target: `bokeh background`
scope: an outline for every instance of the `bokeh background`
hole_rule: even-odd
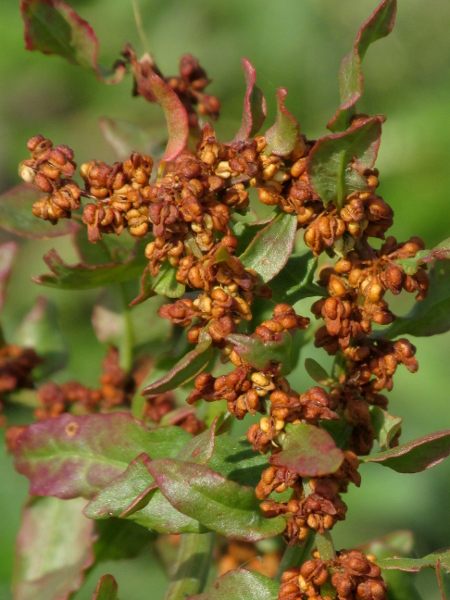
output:
[[[189,0],[139,0],[147,48],[139,40],[131,0],[71,0],[71,5],[92,25],[100,41],[100,63],[110,67],[127,41],[140,53],[149,48],[164,74],[176,73],[180,55],[187,52],[197,56],[213,81],[208,91],[222,99],[222,116],[215,127],[221,139],[230,140],[239,126],[245,85],[239,61],[246,56],[258,70],[257,83],[263,90],[269,105],[268,125],[274,121],[276,88],[283,86],[289,90],[286,105],[301,123],[302,131],[311,139],[326,133],[325,125],[339,104],[337,76],[341,58],[350,51],[359,27],[378,5],[377,0]],[[392,233],[400,239],[419,234],[430,248],[449,236],[450,146],[450,3],[446,0],[400,0],[394,33],[370,47],[364,62],[365,94],[358,106],[360,112],[387,114],[378,163],[381,182],[380,193],[393,207],[396,218]],[[73,147],[78,164],[93,158],[109,161],[116,160],[98,128],[98,117],[124,118],[146,126],[163,126],[162,110],[140,98],[132,98],[130,76],[118,86],[102,86],[93,74],[69,65],[61,59],[25,51],[18,0],[0,1],[0,193],[19,183],[16,165],[27,156],[26,139],[37,133]],[[400,475],[376,465],[362,466],[362,489],[350,489],[346,500],[349,507],[347,520],[335,528],[336,546],[349,547],[400,528],[414,531],[417,556],[450,544],[450,460],[417,475]],[[78,379],[90,386],[97,382],[100,349],[89,324],[90,307],[95,294],[88,292],[55,292],[32,284],[29,277],[46,271],[41,255],[55,246],[68,261],[75,257],[64,240],[24,242],[1,321],[8,337],[41,293],[58,302],[60,325],[73,351],[65,377]],[[400,368],[390,398],[390,413],[403,416],[403,442],[450,425],[449,394],[449,334],[430,339],[416,339],[420,369],[414,376]],[[28,485],[25,479],[14,472],[10,458],[1,449],[0,468],[0,598],[8,600],[13,558],[13,546]],[[98,575],[111,571],[118,579],[121,600],[137,600],[162,597],[164,580],[158,569],[150,568],[151,557],[148,553],[137,560],[107,564],[91,575],[76,600],[90,598]],[[440,597],[432,572],[415,575],[424,598],[432,600]],[[408,312],[411,303],[403,298],[394,307],[400,313]],[[297,385],[305,389],[312,383],[306,374]],[[2,240],[14,237],[0,233]]]

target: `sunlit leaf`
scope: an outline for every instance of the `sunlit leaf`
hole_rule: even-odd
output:
[[[355,105],[363,93],[364,81],[361,67],[361,63],[369,46],[374,42],[388,35],[392,30],[395,20],[397,5],[396,0],[384,0],[368,20],[360,29],[352,51],[342,60],[339,76],[339,83],[341,104],[337,112],[326,126],[332,131],[343,131],[348,127],[351,116],[355,113]]]
[[[420,472],[434,466],[439,463],[450,454],[450,431],[441,431],[430,434],[388,450],[367,456],[363,456],[359,457],[360,462],[375,462],[401,473],[413,473]]]
[[[385,449],[389,448],[390,443],[399,429],[402,423],[402,418],[393,416],[386,411],[377,406],[370,406],[371,423],[375,433],[375,437],[379,444],[380,448]]]
[[[139,421],[127,413],[116,412],[109,414],[96,414],[81,416],[65,414],[29,425],[20,435],[15,446],[15,466],[17,471],[27,476],[30,480],[30,493],[38,495],[47,495],[62,498],[72,498],[78,496],[91,497],[124,472],[130,462],[143,452],[155,457],[168,456],[175,456],[185,444],[190,435],[176,427],[158,428],[150,431]]]
[[[243,112],[241,125],[239,130],[235,137],[234,142],[245,140],[255,135],[261,127],[265,119],[267,112],[267,107],[265,99],[260,89],[255,85],[256,77],[256,71],[252,64],[246,58],[242,58],[242,65],[246,81],[246,92],[244,100]]]
[[[93,595],[92,600],[118,600],[118,586],[116,581],[112,575],[108,574],[101,577],[95,590]]]
[[[399,264],[408,275],[412,275],[416,273],[420,265],[430,262],[436,259],[440,260],[445,259],[450,259],[450,238],[448,238],[429,251],[427,249],[418,251],[414,257],[410,258],[393,260],[393,262]]]
[[[300,254],[292,254],[289,258],[283,270],[271,280],[270,285],[272,292],[272,299],[278,303],[287,303],[292,306],[300,300],[307,297],[320,296],[325,295],[325,290],[312,282],[316,274],[317,260],[310,251]]]
[[[338,208],[342,208],[346,197],[353,191],[367,189],[366,179],[361,175],[364,170],[372,168],[375,163],[380,143],[382,118],[377,117],[367,119],[345,132],[326,136],[319,139],[309,154],[307,167],[312,186],[320,197],[326,202],[333,202]]]
[[[125,73],[125,65],[121,62],[112,70],[107,70],[100,66],[97,61],[99,44],[94,32],[90,25],[65,3],[58,0],[21,0],[21,11],[25,26],[26,50],[37,50],[45,54],[54,54],[65,58],[68,62],[94,71],[101,82],[108,83],[118,83],[123,77]]]
[[[424,557],[420,558],[394,557],[378,560],[377,561],[378,566],[383,569],[398,569],[403,571],[416,572],[426,567],[436,568],[438,562],[447,573],[450,573],[450,549],[443,549],[429,554]]]
[[[259,573],[240,568],[240,569],[230,571],[216,580],[210,590],[198,595],[188,597],[186,600],[276,600],[278,596],[280,584],[268,577]]]
[[[205,340],[201,341],[193,350],[189,352],[164,376],[143,389],[142,394],[147,397],[156,395],[173,390],[187,383],[203,371],[211,360],[212,354],[211,338],[208,336]]]
[[[85,502],[82,498],[63,501],[56,498],[35,498],[25,507],[16,547],[13,581],[12,587],[15,600],[67,600],[72,593],[80,588],[84,578],[84,571],[93,564],[94,558],[92,547],[95,539],[94,524],[82,514],[82,510]]]
[[[257,370],[269,373],[282,374],[286,375],[291,371],[290,352],[291,351],[292,339],[289,332],[284,331],[276,335],[273,341],[264,342],[261,338],[255,335],[235,334],[228,334],[226,340],[234,345],[234,349],[241,359]]]
[[[285,521],[281,516],[273,519],[264,519],[252,488],[240,486],[234,482],[226,479],[206,466],[186,462],[179,460],[159,459],[151,462],[149,468],[163,494],[176,509],[193,518],[197,519],[208,528],[232,539],[239,539],[247,541],[254,541],[274,536],[285,529]]]
[[[277,115],[275,123],[271,128],[266,131],[265,136],[268,146],[267,151],[280,156],[288,156],[295,148],[300,136],[300,125],[293,115],[285,108],[284,104],[288,91],[284,88],[280,87],[277,92]]]
[[[344,457],[342,450],[336,447],[334,440],[326,431],[314,426],[300,423],[287,426],[281,452],[273,455],[269,460],[272,464],[286,467],[291,471],[297,473],[302,477],[316,477],[325,476],[334,473],[342,464]]]
[[[1,310],[5,300],[9,278],[11,273],[12,266],[19,246],[14,242],[6,242],[0,245],[0,310]]]
[[[284,213],[279,215],[263,229],[259,231],[244,253],[239,257],[245,267],[249,269],[254,269],[260,276],[262,280],[266,283],[272,279],[282,270],[291,254],[293,249],[297,225],[296,215]]]
[[[68,219],[60,219],[54,226],[49,222],[34,216],[32,212],[32,205],[45,195],[34,186],[30,184],[24,183],[14,187],[0,195],[0,228],[22,237],[38,239],[44,239],[63,236],[75,231],[80,227],[74,220]]]

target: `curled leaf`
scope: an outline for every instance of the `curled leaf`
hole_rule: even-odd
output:
[[[420,265],[430,262],[436,259],[440,260],[445,259],[450,259],[450,237],[439,244],[434,248],[430,250],[421,250],[412,258],[393,260],[402,267],[406,274],[411,275],[416,273]]]
[[[120,82],[125,74],[125,67],[124,63],[118,63],[114,69],[108,71],[98,64],[98,40],[91,26],[83,19],[67,4],[58,0],[21,0],[20,6],[23,20],[25,24],[25,38],[27,50],[37,50],[45,54],[54,54],[62,57],[72,64],[93,70],[101,82],[114,84]]]
[[[375,462],[401,473],[414,473],[423,471],[438,464],[450,454],[450,431],[441,431],[430,434],[407,443],[388,450],[367,456],[358,457],[361,463]]]
[[[364,170],[372,168],[375,163],[380,143],[382,117],[373,117],[367,119],[345,132],[325,136],[319,139],[309,154],[307,167],[312,186],[320,197],[326,202],[333,202],[339,209],[343,206],[346,196],[354,191],[366,189],[367,183],[362,174]]]
[[[264,342],[261,338],[255,335],[250,336],[243,334],[228,334],[226,340],[234,345],[234,349],[241,359],[257,370],[269,373],[278,374],[288,374],[291,369],[290,355],[292,340],[290,333],[284,331],[276,335],[273,341]]]
[[[274,455],[269,459],[272,464],[286,467],[291,471],[297,473],[302,477],[316,477],[325,476],[334,473],[342,464],[344,457],[343,452],[336,445],[332,437],[323,429],[310,425],[301,423],[287,426],[282,451]]]
[[[388,449],[392,440],[402,424],[402,418],[393,416],[388,413],[376,405],[372,405],[370,408],[371,423],[375,433],[376,438],[381,449]]]
[[[257,133],[261,127],[265,119],[267,112],[267,107],[265,99],[260,89],[255,85],[256,77],[256,71],[252,64],[246,58],[242,58],[242,65],[246,81],[246,91],[244,101],[242,121],[240,128],[232,142],[237,142],[245,140]]]
[[[364,81],[361,67],[361,63],[370,44],[388,35],[394,26],[397,6],[396,0],[384,0],[367,21],[360,29],[352,51],[342,60],[339,76],[339,83],[341,104],[337,112],[326,126],[332,131],[342,131],[347,129],[351,116],[355,113],[354,106],[363,94]]]
[[[271,128],[266,131],[265,136],[268,146],[267,151],[280,156],[287,156],[294,150],[300,137],[300,125],[293,115],[285,108],[284,103],[288,92],[285,88],[279,87],[277,94],[277,115],[275,123]]]

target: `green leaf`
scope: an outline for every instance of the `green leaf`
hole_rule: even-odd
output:
[[[282,445],[282,451],[270,457],[269,462],[278,466],[283,466],[303,477],[320,477],[334,473],[342,464],[344,457],[343,451],[336,447],[335,443],[331,436],[324,430],[315,426],[300,423],[293,425],[288,425]]]
[[[1,310],[5,300],[8,283],[13,263],[19,246],[14,242],[6,242],[0,245],[0,310]]]
[[[99,120],[99,125],[103,136],[105,140],[113,150],[118,160],[124,161],[130,157],[131,153],[136,152],[145,155],[150,155],[156,162],[162,158],[167,137],[166,127],[159,127],[145,128],[139,125],[129,121],[121,119],[112,119],[104,117]]]
[[[382,118],[374,117],[365,120],[356,126],[343,133],[333,134],[323,137],[318,140],[308,156],[308,171],[312,185],[317,194],[326,202],[333,202],[339,209],[343,207],[346,197],[355,190],[367,190],[367,181],[361,174],[364,170],[374,167],[380,143]]]
[[[287,375],[291,370],[290,353],[291,351],[292,339],[289,332],[283,331],[275,336],[275,340],[264,343],[262,339],[254,334],[250,336],[243,334],[230,334],[226,337],[226,341],[232,343],[235,351],[243,361],[247,363],[256,370],[271,373]]]
[[[394,260],[393,262],[397,263],[402,267],[406,274],[411,275],[415,274],[419,268],[420,265],[427,263],[435,259],[441,260],[444,259],[450,259],[450,237],[439,244],[434,248],[430,250],[424,250],[418,251],[414,257],[410,258]]]
[[[194,350],[189,352],[164,376],[143,389],[142,395],[148,397],[154,396],[177,388],[184,385],[198,375],[206,368],[212,357],[213,350],[211,344],[211,339],[208,335],[207,338],[199,343]]]
[[[92,600],[118,600],[118,586],[116,581],[112,575],[106,574],[100,578],[100,579],[92,597]]]
[[[318,362],[311,358],[307,358],[305,361],[305,368],[307,372],[312,379],[325,387],[329,387],[336,383],[334,379],[330,376],[329,376],[325,370]]]
[[[84,577],[84,571],[93,564],[94,558],[92,547],[95,539],[94,524],[83,516],[82,511],[85,501],[81,499],[76,499],[63,501],[55,498],[33,498],[24,509],[21,526],[17,541],[12,588],[15,600],[67,600],[71,593],[81,588]]]
[[[177,282],[176,277],[177,269],[166,262],[161,267],[157,276],[152,276],[147,265],[142,275],[141,282],[141,291],[138,297],[133,300],[131,304],[133,306],[141,303],[147,299],[157,294],[171,298],[180,298],[185,292],[185,286]]]
[[[300,136],[300,125],[293,115],[285,108],[284,104],[288,91],[284,88],[280,87],[277,92],[277,115],[275,123],[271,128],[266,131],[265,136],[268,145],[266,152],[281,156],[288,156],[295,148]]]
[[[230,571],[216,580],[210,590],[198,595],[188,597],[186,600],[277,600],[279,591],[279,584],[268,577],[259,573],[240,568],[240,569]]]
[[[97,63],[98,48],[99,44],[94,32],[88,23],[84,20],[64,2],[53,0],[21,0],[21,11],[25,26],[26,50],[37,50],[45,54],[54,54],[62,57],[72,64],[93,70],[102,83],[119,83],[125,74],[125,67],[123,63],[118,63],[114,70],[106,70]]]
[[[246,485],[255,488],[260,481],[263,470],[269,466],[267,456],[254,452],[251,446],[245,436],[219,435],[215,437],[215,446],[213,455],[207,464],[212,470],[230,480],[242,485]]]
[[[237,142],[245,140],[255,135],[259,130],[264,122],[267,112],[267,107],[265,99],[260,89],[255,85],[256,77],[256,71],[252,64],[246,58],[242,58],[242,66],[246,81],[246,92],[244,102],[242,119],[240,128],[233,141]]]
[[[229,481],[206,466],[170,459],[159,459],[151,462],[148,468],[164,495],[176,509],[193,518],[197,519],[208,528],[224,535],[229,539],[239,539],[247,541],[255,541],[269,537],[273,537],[283,531],[285,527],[285,522],[284,518],[265,519],[262,515],[259,505],[252,488],[240,486],[233,481]]]
[[[283,268],[286,264],[292,252],[294,244],[297,227],[297,222],[296,215],[292,214],[283,213],[279,215],[258,233],[242,255],[239,257],[246,269],[254,269],[260,276],[263,282],[266,283],[275,277]]]
[[[34,216],[32,212],[32,205],[45,195],[31,184],[24,183],[14,187],[0,195],[0,228],[19,236],[28,238],[39,239],[44,239],[63,236],[78,230],[80,227],[76,222],[70,219],[60,219],[54,226],[49,222]]]
[[[191,436],[179,427],[156,428],[150,431],[139,421],[127,413],[116,412],[109,414],[96,414],[81,416],[65,414],[35,423],[27,427],[19,436],[15,450],[15,469],[30,479],[30,494],[54,496],[65,499],[80,496],[90,498],[125,471],[132,460],[144,451],[151,457],[175,456]]]
[[[33,379],[38,381],[47,378],[53,373],[63,368],[67,362],[68,356],[68,351],[58,324],[56,307],[53,302],[42,296],[37,298],[35,307],[28,313],[15,333],[15,339],[16,343],[24,347],[33,348],[41,358],[45,361],[42,365],[38,365],[33,371]]]
[[[317,266],[317,260],[310,250],[301,254],[295,254],[291,255],[282,271],[271,280],[270,285],[272,292],[272,300],[278,303],[287,303],[293,306],[297,302],[303,298],[317,296],[324,296],[326,292],[324,289],[313,283],[314,278]]]
[[[399,429],[402,423],[402,418],[392,416],[384,410],[377,406],[372,405],[370,408],[371,423],[375,433],[376,438],[381,449],[388,449],[391,441]]]
[[[394,557],[378,560],[376,564],[383,569],[396,569],[411,572],[416,572],[426,567],[437,568],[438,563],[448,573],[450,573],[450,548],[436,551],[425,556],[426,557],[418,558]]]
[[[352,51],[342,60],[339,76],[339,83],[341,104],[337,112],[326,126],[332,131],[343,131],[349,126],[350,119],[355,112],[355,104],[362,97],[364,82],[361,66],[362,61],[369,46],[376,41],[388,35],[392,30],[395,20],[397,5],[396,0],[384,0],[368,20],[360,29]]]
[[[112,517],[127,519],[150,530],[163,534],[170,534],[206,531],[196,518],[191,518],[176,510],[161,493],[148,469],[151,460],[146,453],[142,453],[128,465],[126,471],[101,490],[88,504],[85,509],[85,515],[92,519],[106,519]]]
[[[93,547],[95,556],[96,563],[108,561],[134,558],[138,556],[148,548],[154,537],[149,531],[129,520],[111,518],[104,520],[97,520],[95,524],[95,529],[97,537]]]
[[[87,289],[120,283],[139,277],[142,273],[143,269],[147,266],[148,262],[144,255],[133,255],[128,259],[121,262],[115,262],[96,266],[92,266],[82,263],[71,265],[64,262],[56,250],[53,249],[44,255],[44,261],[52,272],[52,274],[45,274],[33,277],[32,280],[38,284],[59,289],[72,290],[76,290]]]
[[[407,334],[419,337],[426,337],[446,332],[450,330],[450,261],[438,261],[430,274],[430,288],[427,297],[423,300],[416,302],[412,310],[405,317],[397,317],[395,321],[387,328],[379,331],[372,337],[381,337],[389,339],[394,339],[400,336]]]
[[[407,443],[388,450],[367,456],[363,456],[359,457],[360,463],[375,462],[401,473],[414,473],[422,471],[432,467],[439,463],[450,454],[450,431],[441,431],[430,434]]]

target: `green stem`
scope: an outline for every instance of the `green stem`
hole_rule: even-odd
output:
[[[343,208],[345,201],[345,187],[344,183],[345,179],[345,170],[347,165],[346,156],[346,152],[342,150],[340,157],[340,161],[338,175],[337,189],[337,193],[336,206],[339,211]]]
[[[129,374],[132,367],[133,359],[133,347],[135,338],[130,308],[127,299],[124,286],[119,284],[120,293],[122,301],[124,322],[124,331],[121,342],[120,353],[120,367]]]
[[[184,600],[188,596],[198,594],[202,592],[205,586],[211,566],[211,560],[215,537],[214,533],[199,534],[195,533],[186,533],[181,535],[181,540],[174,569],[168,589],[163,600]]]
[[[288,546],[285,551],[282,559],[280,563],[278,571],[274,579],[279,582],[284,571],[293,566],[300,566],[309,559],[314,540],[314,536],[310,531],[303,545]]]

